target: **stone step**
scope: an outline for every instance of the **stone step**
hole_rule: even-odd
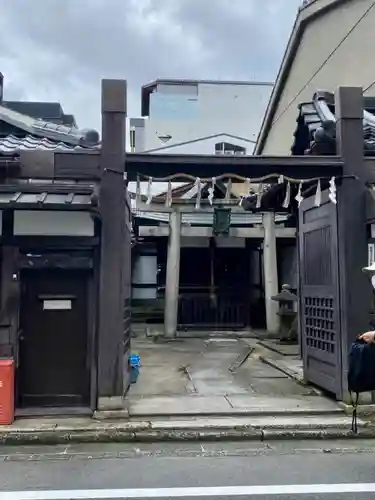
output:
[[[200,430],[204,429],[208,430],[217,429],[227,430],[232,429],[240,430],[249,428],[267,430],[284,430],[331,429],[350,429],[352,422],[351,417],[344,415],[329,415],[319,416],[315,415],[307,416],[282,416],[276,417],[272,416],[254,417],[233,417],[227,418],[223,417],[199,418],[169,420],[160,419],[150,420],[150,429],[157,430],[167,429],[184,430]],[[363,427],[367,424],[362,420],[358,418],[358,427]],[[136,419],[131,421],[136,424]]]
[[[145,398],[132,397],[129,401],[129,413],[131,417],[139,417],[152,418],[156,416],[174,418],[180,416],[238,416],[245,415],[258,416],[319,415],[344,414],[343,409],[336,403],[319,396],[266,396],[253,394],[249,395],[205,396],[192,395],[186,396],[152,396]]]

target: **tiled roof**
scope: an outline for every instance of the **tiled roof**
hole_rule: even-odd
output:
[[[39,205],[72,205],[76,207],[84,205],[92,205],[92,196],[89,194],[63,193],[49,193],[47,186],[46,192],[36,193],[24,193],[20,192],[16,193],[0,193],[0,205],[5,205],[13,203],[17,205],[17,208],[22,208],[22,205],[38,204]]]
[[[0,152],[15,152],[22,149],[74,149],[78,147],[83,148],[93,148],[98,147],[99,141],[99,134],[94,130],[81,130],[75,127],[53,123],[27,116],[5,106],[0,105],[0,120],[23,132],[23,137],[19,138],[12,135],[0,138]]]
[[[67,116],[63,111],[61,104],[57,102],[20,101],[2,101],[2,105],[15,111],[20,113],[37,119],[41,119],[50,122],[62,124],[69,126],[73,126],[77,127],[74,116],[69,114]]]
[[[336,123],[334,94],[325,91],[321,91],[314,94],[312,101],[301,103],[299,106],[299,114],[297,118],[297,125],[294,135],[294,141],[291,150],[293,155],[303,155],[307,153],[314,154],[325,154],[332,155],[336,154]],[[364,151],[366,155],[375,155],[375,99],[370,97],[364,97],[364,115],[363,119],[364,141]]]
[[[25,150],[33,150],[37,149],[46,150],[73,150],[88,149],[82,146],[76,146],[60,141],[56,142],[46,138],[37,137],[32,135],[28,135],[22,138],[11,135],[2,138],[0,136],[0,153],[11,153],[16,151]]]

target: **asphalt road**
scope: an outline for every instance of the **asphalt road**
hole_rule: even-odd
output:
[[[134,498],[201,498],[229,500],[233,498],[319,500],[346,499],[367,500],[375,497],[375,441],[347,441],[324,442],[226,443],[149,444],[140,445],[122,444],[75,445],[55,447],[0,447],[0,500],[88,500]]]

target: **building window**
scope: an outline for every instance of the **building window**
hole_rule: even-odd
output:
[[[246,155],[246,148],[240,146],[225,142],[215,143],[215,154],[236,155]]]
[[[198,100],[195,95],[183,94],[171,94],[165,93],[165,94],[157,92],[158,93],[151,94],[150,101],[150,116],[155,119],[162,120],[169,120],[173,121],[178,120],[197,120],[199,115]]]

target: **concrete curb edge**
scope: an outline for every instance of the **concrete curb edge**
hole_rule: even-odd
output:
[[[320,429],[316,428],[304,429],[263,429],[247,428],[226,430],[216,429],[199,430],[195,429],[183,429],[179,430],[161,429],[156,430],[152,429],[129,430],[119,429],[85,430],[54,430],[31,432],[10,431],[3,434],[0,438],[0,444],[9,445],[46,444],[53,445],[69,443],[99,443],[122,442],[163,442],[173,441],[178,442],[201,441],[229,441],[244,440],[253,441],[307,439],[375,438],[375,428],[369,427],[364,427],[360,429],[358,434],[353,434],[349,427],[342,428]]]

